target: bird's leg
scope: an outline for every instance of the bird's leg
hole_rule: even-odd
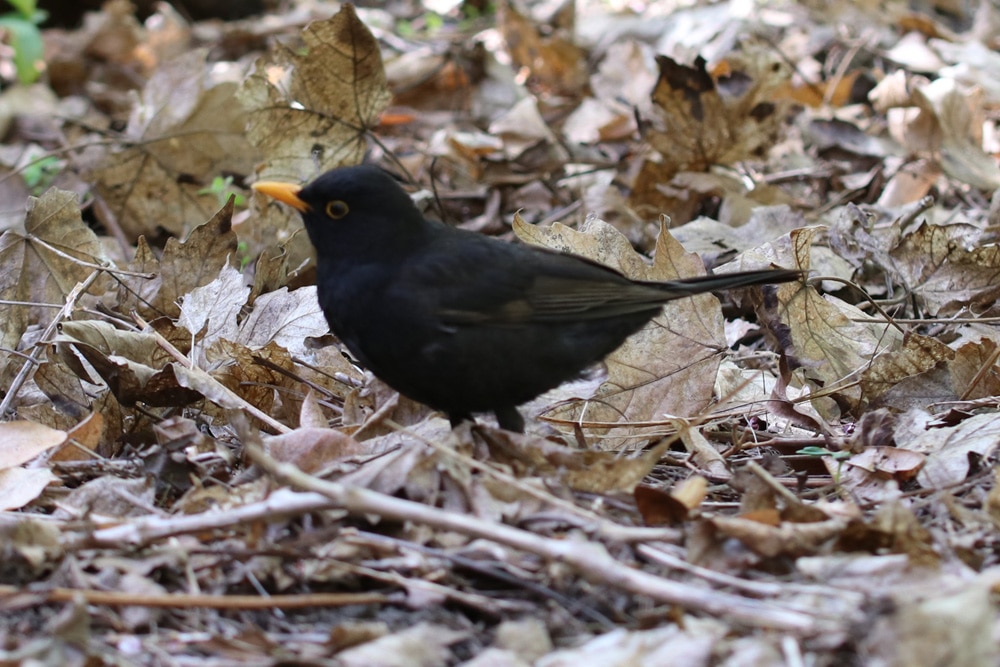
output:
[[[522,416],[516,408],[512,406],[494,409],[494,411],[498,424],[501,428],[511,432],[524,433],[524,420]]]

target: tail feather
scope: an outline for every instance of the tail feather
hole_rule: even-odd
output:
[[[665,292],[676,292],[678,297],[697,294],[713,291],[731,289],[761,284],[770,284],[791,282],[801,279],[803,275],[802,271],[789,269],[763,269],[758,270],[701,276],[671,281],[651,281],[641,283]]]

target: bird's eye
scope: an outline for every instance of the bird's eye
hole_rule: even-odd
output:
[[[333,219],[340,219],[347,215],[349,211],[348,205],[343,200],[335,200],[327,203],[325,209],[326,214]]]

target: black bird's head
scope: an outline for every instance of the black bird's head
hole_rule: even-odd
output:
[[[252,188],[294,208],[301,213],[305,227],[320,259],[363,254],[370,248],[380,254],[390,253],[393,247],[404,247],[413,235],[422,232],[427,223],[408,195],[391,175],[371,164],[336,168],[326,172],[304,187],[288,183],[264,181],[253,184]]]

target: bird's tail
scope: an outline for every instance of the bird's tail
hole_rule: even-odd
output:
[[[643,282],[644,285],[652,286],[663,292],[676,292],[678,297],[762,284],[770,284],[790,282],[801,279],[803,275],[802,271],[790,269],[764,269],[758,270],[701,276],[671,281]]]

